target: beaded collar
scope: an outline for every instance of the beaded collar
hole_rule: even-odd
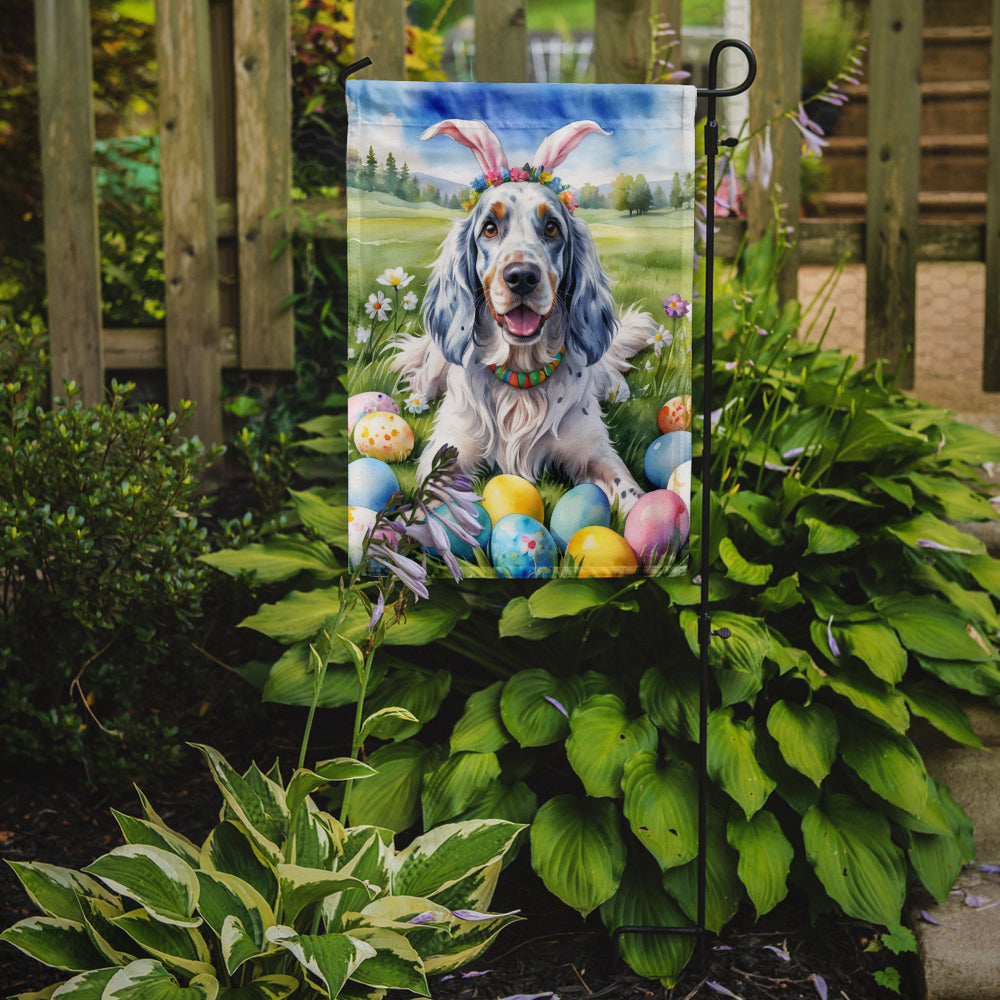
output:
[[[497,378],[508,385],[517,388],[529,388],[539,385],[554,373],[563,359],[566,346],[562,346],[553,360],[540,368],[530,371],[511,371],[506,365],[490,364],[489,368]]]

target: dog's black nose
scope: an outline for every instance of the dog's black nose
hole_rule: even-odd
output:
[[[515,262],[506,266],[502,272],[504,281],[511,292],[517,295],[528,295],[534,291],[541,278],[541,270],[537,265],[526,262]]]

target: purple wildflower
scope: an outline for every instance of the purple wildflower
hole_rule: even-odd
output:
[[[839,658],[841,655],[841,651],[839,646],[834,637],[832,630],[833,617],[832,613],[828,621],[827,636],[829,648],[833,656]]]
[[[672,293],[663,303],[664,309],[666,314],[669,318],[678,319],[687,316],[690,308],[690,303],[682,298],[679,293]]]
[[[370,633],[376,628],[383,615],[385,605],[383,593],[379,590],[377,600],[372,612],[367,628]]]
[[[371,542],[368,547],[369,556],[376,558],[406,587],[418,598],[426,598],[430,596],[426,586],[426,568],[411,558],[400,553],[384,542]]]
[[[808,116],[801,102],[797,114],[790,112],[789,115],[793,123],[800,132],[802,136],[808,152],[818,156],[822,156],[822,149],[829,143],[821,136],[825,135],[822,128]]]

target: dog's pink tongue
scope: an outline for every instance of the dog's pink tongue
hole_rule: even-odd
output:
[[[510,310],[505,316],[506,325],[510,332],[517,336],[523,337],[532,335],[538,328],[541,316],[523,305]]]

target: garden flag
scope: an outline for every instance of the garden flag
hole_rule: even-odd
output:
[[[348,80],[348,257],[349,525],[356,539],[368,529],[391,492],[421,483],[442,445],[457,448],[456,469],[471,476],[481,502],[478,546],[447,535],[465,574],[510,577],[587,576],[684,573],[690,517],[691,461],[691,301],[693,265],[695,88],[678,86],[481,84],[446,84]],[[448,527],[450,511],[444,506],[434,513]]]

